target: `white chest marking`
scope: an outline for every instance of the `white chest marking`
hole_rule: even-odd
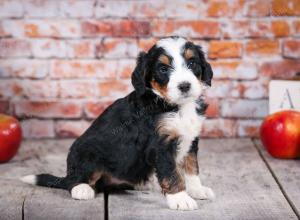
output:
[[[180,163],[189,150],[192,143],[195,138],[199,136],[201,130],[202,124],[204,117],[197,114],[196,109],[196,102],[190,102],[180,106],[180,107],[178,112],[166,113],[163,117],[163,125],[169,128],[167,130],[175,130],[179,138],[179,143],[177,149],[176,163]]]

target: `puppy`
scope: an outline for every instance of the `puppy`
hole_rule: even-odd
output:
[[[94,198],[96,193],[106,191],[122,189],[133,189],[138,185],[146,183],[152,174],[156,176],[162,192],[165,196],[170,209],[187,210],[197,209],[197,204],[194,199],[209,199],[215,197],[213,192],[210,188],[202,186],[199,176],[197,157],[199,135],[205,111],[207,106],[202,99],[204,90],[211,85],[213,74],[211,67],[206,61],[204,55],[200,47],[180,37],[172,37],[159,40],[147,53],[141,52],[137,60],[137,65],[132,74],[132,83],[135,90],[125,97],[117,100],[102,113],[83,134],[71,146],[67,160],[67,173],[65,177],[58,177],[48,174],[31,175],[23,177],[21,181],[41,186],[65,189],[70,191],[72,198],[76,199],[85,200]]]

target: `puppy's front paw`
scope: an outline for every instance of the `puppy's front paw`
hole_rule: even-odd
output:
[[[87,200],[95,198],[95,192],[93,188],[91,188],[91,186],[87,184],[79,184],[72,188],[71,193],[72,198],[80,200]]]
[[[196,199],[208,199],[212,200],[215,199],[215,195],[212,189],[208,187],[202,186],[198,186],[197,188],[195,187],[191,188],[188,190],[188,194],[192,197]]]
[[[181,210],[194,210],[198,208],[198,206],[195,200],[190,197],[185,191],[183,191],[178,193],[172,194],[167,194],[166,197],[168,205],[170,209]]]

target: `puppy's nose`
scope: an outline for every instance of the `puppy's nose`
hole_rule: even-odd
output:
[[[191,87],[191,84],[188,82],[183,82],[178,85],[178,89],[183,93],[185,93],[189,91]]]

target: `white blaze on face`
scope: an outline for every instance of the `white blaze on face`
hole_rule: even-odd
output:
[[[173,69],[170,74],[170,78],[167,87],[168,87],[167,91],[167,95],[171,102],[178,104],[183,104],[189,101],[196,100],[202,93],[203,88],[200,82],[191,70],[187,66],[185,60],[183,56],[183,48],[187,41],[182,38],[167,38],[159,41],[157,44],[158,47],[162,47],[172,59],[172,65]],[[178,86],[185,82],[189,82],[191,86],[190,91],[184,94],[179,90]]]

